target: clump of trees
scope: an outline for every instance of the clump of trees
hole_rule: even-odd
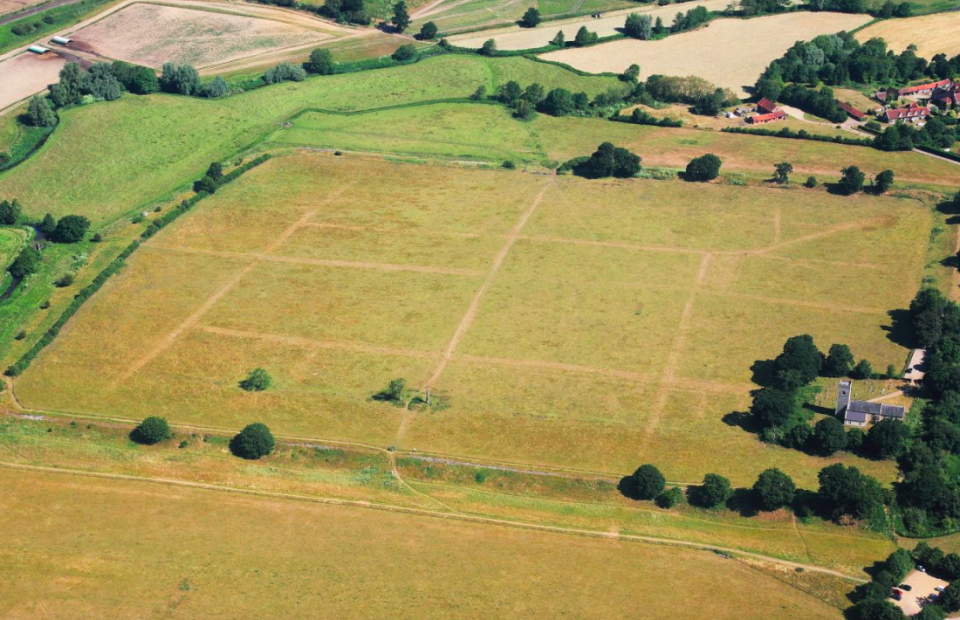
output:
[[[4,200],[0,201],[0,225],[9,226],[16,225],[20,220],[22,213],[22,211],[18,201],[16,199],[12,200]]]
[[[583,47],[595,44],[599,41],[599,35],[595,32],[589,31],[586,26],[583,26],[577,31],[573,44],[578,47]]]
[[[386,389],[380,391],[373,395],[372,400],[390,403],[398,407],[402,407],[406,406],[407,395],[406,394],[406,381],[402,378],[398,378],[390,381]]]
[[[272,377],[262,368],[256,368],[250,372],[248,376],[239,382],[239,387],[244,390],[250,392],[261,392],[267,390],[272,384]]]
[[[267,426],[261,423],[254,423],[247,426],[230,441],[230,450],[234,455],[245,459],[256,460],[268,455],[272,452],[275,446],[275,439]]]
[[[526,28],[534,28],[541,23],[541,15],[539,10],[533,6],[527,9],[520,21],[520,26]]]
[[[438,33],[438,29],[435,23],[430,21],[425,23],[421,27],[420,34],[419,32],[418,37],[421,40],[431,40],[435,39]]]
[[[687,166],[685,172],[685,180],[699,182],[704,182],[713,180],[718,177],[722,163],[721,159],[715,155],[711,154],[706,154],[690,161]]]
[[[309,59],[304,66],[305,70],[311,73],[319,75],[328,75],[333,73],[335,69],[332,54],[328,49],[319,48],[313,50],[310,55]]]
[[[89,219],[84,216],[76,215],[67,215],[60,219],[57,223],[53,231],[48,238],[55,243],[75,243],[83,239],[90,225]]]
[[[41,253],[33,247],[29,245],[22,249],[18,255],[7,269],[11,276],[17,279],[21,280],[39,271],[41,260]]]
[[[647,40],[653,38],[654,34],[654,22],[650,16],[637,13],[627,15],[624,27],[624,34],[631,37],[642,40]]]
[[[391,19],[391,23],[395,32],[403,32],[410,25],[410,16],[407,10],[406,3],[402,0],[393,5],[393,13]]]
[[[594,179],[611,177],[626,178],[635,176],[641,172],[641,158],[637,155],[622,147],[617,147],[611,143],[603,142],[593,154],[587,157],[579,157],[567,162],[559,168],[558,172],[572,171],[575,175]]]
[[[355,24],[368,25],[371,21],[370,17],[366,13],[363,0],[325,0],[324,4],[316,11],[321,15],[335,20],[339,23],[351,23]]]
[[[284,62],[282,62],[266,71],[262,77],[263,81],[267,84],[273,84],[286,81],[300,82],[306,78],[306,72],[303,67]]]
[[[946,149],[953,145],[960,137],[960,129],[956,124],[948,125],[940,116],[928,119],[922,128],[916,128],[901,122],[888,126],[878,135],[874,138],[873,146],[884,151],[908,151],[918,147],[924,147],[938,149]]]
[[[131,432],[130,437],[134,442],[146,445],[154,445],[168,439],[172,436],[171,430],[165,418],[151,416],[145,419]]]

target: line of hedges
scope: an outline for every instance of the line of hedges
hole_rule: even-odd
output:
[[[786,127],[776,131],[768,129],[735,127],[728,127],[720,129],[722,132],[731,133],[757,135],[769,137],[775,137],[791,139],[809,140],[839,144],[859,146],[873,146],[873,140],[868,138],[848,138],[840,136],[831,137],[826,135],[812,134],[805,131],[795,132]]]
[[[111,277],[122,269],[127,258],[140,247],[142,241],[134,240],[85,287],[81,289],[58,319],[35,344],[14,363],[9,366],[4,373],[8,376],[15,377],[23,373],[42,350],[53,342],[63,327],[89,298],[93,296],[106,282]],[[147,239],[180,216],[209,194],[202,192],[182,202],[176,208],[154,222],[141,236]],[[221,181],[221,185],[231,182],[250,169],[261,164],[269,159],[270,155],[263,155],[226,174]]]
[[[945,151],[932,148],[924,146],[916,146],[915,148],[918,150],[935,155],[949,159],[960,163],[960,155],[951,151]]]

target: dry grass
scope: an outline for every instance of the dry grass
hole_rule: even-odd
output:
[[[653,74],[674,75],[695,75],[746,97],[745,88],[751,86],[770,62],[781,56],[798,40],[809,40],[819,35],[854,29],[870,20],[868,15],[799,12],[751,19],[724,19],[713,21],[706,27],[693,32],[676,34],[659,41],[621,40],[581,49],[575,48],[543,54],[542,58],[564,63],[586,72],[623,72],[631,63],[641,66],[641,80]]]
[[[81,49],[88,49],[106,57],[158,68],[168,61],[191,64],[199,68],[212,64],[219,64],[271,51],[317,43],[330,38],[329,34],[287,23],[234,13],[201,10],[147,3],[134,3],[73,33],[74,45]]]
[[[880,22],[858,32],[856,36],[859,41],[864,42],[872,38],[883,38],[891,49],[900,52],[912,44],[917,45],[917,54],[928,59],[937,54],[945,54],[950,58],[960,53],[960,19],[955,11],[943,13],[913,17],[905,19],[893,19]]]
[[[178,421],[234,428],[259,418],[283,433],[353,440],[471,456],[623,473],[642,460],[658,461],[671,480],[697,481],[708,471],[719,471],[746,486],[766,467],[777,466],[811,488],[825,460],[766,446],[722,418],[747,406],[752,361],[772,357],[787,336],[809,331],[822,346],[844,341],[879,368],[901,362],[905,352],[886,339],[887,310],[906,306],[922,274],[931,211],[920,203],[865,196],[838,198],[825,193],[656,181],[589,181],[567,177],[553,181],[520,173],[392,164],[360,158],[301,155],[272,160],[221,191],[148,243],[18,382],[18,394],[29,406],[136,418],[159,413]],[[442,413],[407,414],[367,398],[399,375],[419,389],[432,375],[512,227],[545,187],[543,198],[491,281],[436,387],[453,405]],[[277,388],[251,396],[235,386],[247,371],[261,365],[272,372]],[[892,476],[892,465],[858,460],[858,465],[883,479]],[[921,248],[911,254],[887,248]]]
[[[26,52],[0,63],[0,83],[3,87],[0,91],[0,112],[5,109],[45,89],[46,85],[57,81],[59,72],[66,62],[56,54],[48,53],[41,56],[32,53]]]
[[[46,0],[0,0],[0,16],[27,8],[42,2]]]
[[[837,618],[837,609],[779,580],[763,576],[745,564],[710,553],[436,519],[358,508],[321,505],[135,482],[5,470],[0,473],[0,487],[6,508],[0,517],[0,613],[9,617],[51,616],[76,618],[191,617],[316,617],[318,608],[331,617],[464,618],[618,618],[639,605],[652,617],[739,619],[745,607],[768,618]]]

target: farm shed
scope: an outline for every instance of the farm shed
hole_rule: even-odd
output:
[[[72,40],[70,38],[58,35],[51,38],[51,42],[62,45],[68,45]]]
[[[49,48],[44,47],[39,45],[32,45],[27,48],[29,52],[37,54],[42,55],[50,51]]]
[[[874,423],[886,419],[894,419],[902,421],[906,410],[902,407],[875,402],[859,400],[851,400],[852,381],[846,380],[840,382],[838,392],[835,414],[847,425],[864,427],[869,422]]]
[[[858,121],[862,121],[866,117],[866,113],[862,112],[851,105],[843,102],[838,102],[839,106],[852,118]]]

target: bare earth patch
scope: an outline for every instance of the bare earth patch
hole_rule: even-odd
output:
[[[538,48],[548,45],[561,29],[567,41],[572,41],[582,25],[602,37],[618,34],[618,29],[623,27],[628,14],[637,13],[648,15],[655,19],[659,17],[668,25],[672,23],[675,15],[679,12],[685,12],[700,5],[712,11],[723,11],[729,4],[729,0],[707,0],[695,2],[685,2],[681,6],[671,5],[654,7],[644,10],[629,9],[606,14],[604,18],[594,19],[588,16],[556,22],[536,28],[528,29],[517,27],[453,37],[449,40],[459,46],[470,48],[480,48],[487,39],[494,39],[499,50],[514,50]]]
[[[135,3],[74,33],[73,37],[77,44],[106,57],[158,68],[168,61],[192,64],[197,67],[243,58],[268,51],[311,44],[328,39],[326,34],[276,21],[235,14],[141,3]]]
[[[0,111],[42,90],[49,84],[57,81],[59,72],[65,63],[63,59],[51,52],[41,56],[31,53],[25,53],[0,63]]]
[[[0,0],[0,16],[15,12],[31,6],[37,5],[45,0]]]
[[[694,74],[745,97],[745,87],[751,86],[769,63],[783,54],[798,40],[809,40],[820,35],[854,29],[870,20],[870,16],[833,13],[815,13],[799,12],[745,20],[737,19],[718,20],[697,31],[673,35],[659,41],[621,40],[585,48],[573,48],[540,55],[545,59],[565,63],[577,69],[590,72],[621,72],[632,64],[640,64],[642,79],[654,74],[686,76]]]
[[[898,52],[902,51],[912,44],[917,45],[917,55],[928,58],[943,52],[949,57],[960,54],[960,16],[953,12],[901,19],[887,20],[871,26],[858,33],[856,37],[859,41],[864,42],[872,38],[880,37],[887,41],[890,48]]]

